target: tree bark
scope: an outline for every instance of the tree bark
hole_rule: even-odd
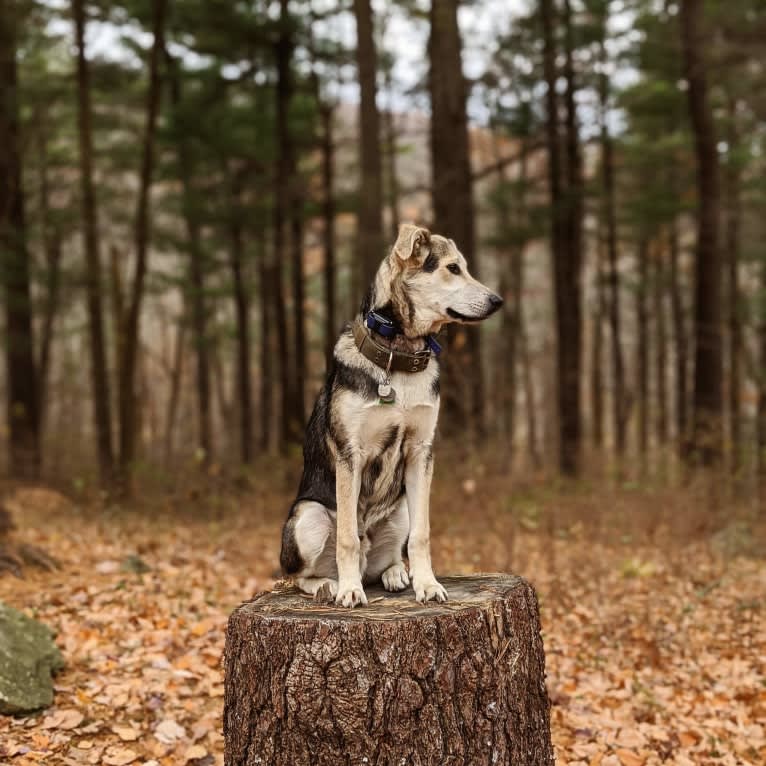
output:
[[[38,383],[34,349],[31,291],[30,257],[26,245],[26,231],[22,173],[16,45],[19,9],[10,0],[0,0],[0,148],[0,276],[4,289],[6,319],[7,417],[11,474],[18,478],[33,478],[38,475],[41,461],[39,432]]]
[[[357,40],[356,53],[360,91],[359,128],[359,159],[361,171],[359,195],[358,226],[356,236],[356,255],[361,274],[363,291],[371,283],[384,254],[382,209],[383,197],[382,168],[380,146],[380,117],[376,101],[377,53],[374,38],[373,14],[370,0],[355,0],[353,4],[357,30]]]
[[[667,444],[668,434],[667,393],[667,335],[665,309],[666,281],[664,263],[664,242],[657,240],[656,256],[653,260],[654,268],[654,277],[652,285],[653,293],[653,307],[655,326],[655,373],[657,414],[656,423],[656,428],[658,443],[662,445]]]
[[[457,0],[432,0],[430,11],[431,30],[428,47],[430,65],[429,78],[432,112],[430,125],[433,189],[434,232],[455,240],[474,276],[479,276],[475,253],[475,214],[473,198],[466,109],[467,89],[461,62],[461,42],[457,19]],[[448,384],[442,387],[445,431],[456,431],[471,436],[484,434],[484,380],[481,356],[479,327],[467,331],[463,326],[452,326],[449,335],[449,348],[444,357],[443,374]]]
[[[231,195],[231,204],[229,212],[229,261],[231,270],[237,332],[236,347],[237,386],[239,405],[240,447],[240,458],[243,464],[251,464],[253,457],[253,427],[250,334],[250,296],[246,282],[244,264],[244,244],[242,220],[244,213],[239,178],[235,176],[232,180]]]
[[[184,357],[184,347],[186,327],[186,318],[182,315],[177,323],[170,382],[170,394],[168,403],[164,437],[164,457],[166,466],[170,467],[171,460],[173,455],[175,430],[181,392],[181,386],[183,377]]]
[[[625,379],[621,332],[620,291],[618,260],[618,249],[613,141],[608,128],[607,115],[609,92],[609,84],[606,72],[602,72],[599,79],[599,86],[601,106],[602,179],[603,189],[603,213],[606,225],[607,240],[609,295],[609,313],[612,371],[614,392],[612,401],[615,442],[615,450],[619,459],[624,458],[626,443],[627,410],[625,391]],[[605,41],[601,40],[602,63],[606,61]]]
[[[188,269],[186,295],[190,305],[191,324],[197,365],[196,378],[198,432],[198,445],[202,455],[201,465],[205,467],[209,465],[213,455],[211,416],[211,392],[207,329],[207,312],[205,300],[205,260],[199,223],[200,213],[194,190],[195,159],[186,134],[187,127],[181,119],[182,97],[181,71],[178,63],[165,51],[165,57],[168,67],[171,97],[175,127],[174,136],[182,194],[182,213],[187,234],[188,250]]]
[[[591,396],[592,438],[594,446],[599,449],[603,446],[604,436],[604,389],[602,364],[603,360],[603,321],[606,314],[605,279],[603,271],[603,245],[600,231],[598,241],[594,249],[596,260],[596,299],[593,312],[592,345],[592,357],[590,374]]]
[[[695,299],[695,357],[691,459],[704,465],[717,463],[721,455],[723,429],[721,294],[722,259],[719,244],[719,171],[714,120],[708,92],[706,65],[704,59],[703,0],[681,0],[680,18],[685,78],[688,84],[688,103],[690,119],[694,134],[699,200],[698,206]]]
[[[339,330],[336,317],[336,265],[335,224],[336,208],[334,190],[334,167],[333,108],[327,104],[321,104],[322,132],[322,206],[324,259],[323,280],[325,311],[325,357],[327,371],[332,367],[334,348]]]
[[[265,245],[261,240],[258,255],[258,277],[260,297],[259,303],[260,337],[260,444],[263,451],[270,450],[272,431],[271,427],[273,394],[273,367],[272,363],[273,353],[273,312],[274,302],[270,294],[274,279],[270,262],[270,255],[266,250]]]
[[[649,343],[647,290],[648,286],[650,239],[643,235],[638,245],[638,279],[636,293],[636,322],[638,341],[637,378],[638,422],[638,447],[642,468],[644,468],[648,451],[649,429]]]
[[[387,187],[391,221],[391,233],[392,241],[396,240],[400,224],[399,209],[399,198],[400,194],[397,170],[397,138],[393,98],[392,65],[387,65],[384,72],[388,102],[388,107],[384,115],[384,131]]]
[[[285,259],[285,228],[291,197],[291,145],[289,119],[289,109],[292,93],[290,69],[293,47],[288,0],[281,0],[280,28],[275,50],[277,81],[275,90],[276,106],[276,132],[278,145],[273,222],[274,247],[268,262],[268,290],[266,294],[270,300],[280,353],[276,356],[281,408],[277,438],[280,453],[286,454],[289,440],[294,430],[292,426],[294,414],[291,410],[293,395],[289,330],[285,301],[282,264]]]
[[[688,381],[688,335],[686,329],[686,321],[680,272],[680,247],[677,221],[674,218],[670,223],[668,234],[669,239],[671,308],[674,338],[675,362],[675,405],[677,446],[682,455],[685,449],[688,427],[688,408],[687,403]]]
[[[741,213],[740,175],[736,153],[738,146],[736,101],[732,96],[728,101],[728,124],[727,137],[728,153],[725,176],[726,192],[726,246],[728,303],[729,366],[729,441],[731,453],[731,469],[733,474],[738,474],[742,468],[741,417],[742,355],[743,343],[743,336],[740,312],[740,293],[739,272]]]
[[[567,182],[566,192],[563,187],[558,112],[555,28],[555,10],[552,0],[540,0],[540,14],[543,31],[543,54],[544,74],[547,86],[546,101],[547,108],[546,127],[549,184],[551,203],[551,251],[553,264],[557,350],[556,396],[558,431],[558,465],[563,474],[572,475],[578,472],[580,437],[580,277],[580,248],[576,241],[579,237],[580,224],[577,218],[579,187],[579,157],[574,100],[574,88],[571,58],[571,24],[567,24]]]
[[[152,4],[153,14],[153,41],[149,64],[149,87],[147,95],[144,135],[134,238],[136,253],[135,271],[129,301],[120,333],[121,351],[119,398],[120,444],[120,478],[123,491],[128,491],[130,475],[134,459],[137,428],[135,386],[140,327],[140,317],[144,294],[150,231],[149,202],[155,159],[156,126],[161,94],[160,64],[164,49],[164,29],[167,0],[157,0]]]
[[[83,222],[83,238],[86,261],[86,289],[90,346],[91,380],[97,448],[101,484],[109,483],[114,477],[114,462],[111,419],[111,398],[103,322],[101,261],[98,222],[98,213],[92,177],[92,159],[93,153],[91,92],[89,67],[85,53],[85,15],[84,0],[72,0],[72,10],[74,21],[77,58],[78,133],[80,160],[81,202]]]
[[[342,763],[390,764],[527,766],[553,764],[548,703],[544,679],[544,655],[535,592],[526,581],[506,574],[442,578],[452,598],[448,604],[421,606],[413,600],[411,592],[389,595],[378,586],[366,592],[372,597],[368,608],[351,611],[332,606],[320,606],[302,597],[292,588],[265,593],[236,609],[229,620],[226,645],[226,685],[224,719],[225,759],[228,766],[335,766]]]

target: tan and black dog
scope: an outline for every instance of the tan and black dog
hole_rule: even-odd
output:
[[[367,603],[362,584],[380,581],[389,592],[402,590],[412,583],[417,601],[447,600],[447,593],[434,576],[430,557],[429,498],[433,467],[432,446],[440,404],[438,345],[432,336],[448,322],[468,323],[483,320],[499,308],[503,299],[469,275],[465,260],[453,241],[405,223],[390,254],[383,260],[357,317],[342,333],[334,348],[334,365],[316,402],[305,436],[303,476],[283,530],[281,562],[285,575],[292,576],[299,587],[319,600],[334,599],[346,608]],[[402,557],[406,545],[409,574]]]

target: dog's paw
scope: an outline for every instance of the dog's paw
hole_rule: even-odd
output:
[[[407,571],[403,563],[399,562],[386,569],[382,574],[381,578],[384,588],[388,591],[400,591],[406,588],[410,582]]]
[[[335,602],[338,605],[349,608],[361,605],[366,606],[368,602],[361,583],[352,583],[351,585],[343,587],[339,587]]]
[[[332,603],[337,595],[338,589],[338,583],[334,580],[327,580],[315,591],[314,596],[315,603]]]
[[[434,600],[440,602],[446,602],[448,598],[447,592],[443,586],[434,579],[423,582],[414,582],[415,597],[418,602],[423,603]]]

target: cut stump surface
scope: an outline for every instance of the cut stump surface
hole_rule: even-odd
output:
[[[368,764],[372,766],[545,765],[553,763],[542,643],[536,595],[530,584],[516,576],[496,574],[439,578],[451,597],[447,604],[417,604],[411,589],[391,595],[378,586],[365,588],[370,606],[352,610],[316,604],[291,587],[264,593],[235,610],[229,620],[226,643],[225,750],[226,766],[336,766]]]

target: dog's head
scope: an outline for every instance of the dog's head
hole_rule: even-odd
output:
[[[473,323],[487,318],[503,304],[502,298],[470,275],[465,259],[453,240],[430,233],[427,229],[410,224],[402,224],[392,250],[377,278],[389,282],[376,287],[389,288],[392,303],[401,320],[405,334],[414,337],[436,332],[448,322]]]

